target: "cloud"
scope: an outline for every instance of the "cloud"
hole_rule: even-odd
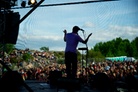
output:
[[[138,31],[138,27],[126,26],[111,25],[110,25],[108,29],[106,30],[101,30],[100,32],[100,30],[97,32],[93,33],[93,38],[90,38],[96,41],[94,42],[104,42],[114,39],[118,37],[120,37],[124,39],[127,39],[131,41],[132,40],[136,37],[137,37]]]
[[[83,27],[90,28],[94,27],[95,25],[91,22],[88,21],[84,23]]]
[[[59,37],[57,36],[42,36],[44,37],[36,36],[31,36],[33,37],[29,37],[28,39],[20,39],[20,37],[19,37],[17,42],[18,44],[17,43],[16,47],[24,49],[27,48],[39,50],[40,47],[49,47],[50,50],[54,50],[52,49],[57,50],[61,50],[61,47],[63,51],[63,49],[65,46],[64,47],[65,44],[63,40],[64,39],[61,39],[60,35]]]
[[[109,29],[111,29],[116,32],[121,33],[124,33],[129,36],[136,36],[134,35],[138,33],[138,27],[128,26],[123,26],[113,25],[115,26],[111,25],[110,24]],[[125,34],[121,34],[123,35]]]
[[[55,41],[63,39],[63,37],[59,36],[32,36],[30,37],[33,41],[33,39],[40,40],[44,39],[45,40],[54,40]]]

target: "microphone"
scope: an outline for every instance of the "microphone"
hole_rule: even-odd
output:
[[[83,32],[85,31],[83,29],[79,29]]]

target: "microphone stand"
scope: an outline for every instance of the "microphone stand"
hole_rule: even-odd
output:
[[[86,76],[87,82],[85,83],[88,83],[88,72],[87,74],[88,70],[87,66],[88,58],[87,60],[88,56],[88,47],[87,42],[85,45],[87,46],[84,48],[78,48],[78,50],[82,50],[82,55],[83,53],[83,50],[86,50]],[[83,69],[83,55],[82,56],[82,71]],[[84,31],[82,31],[83,33],[84,39],[86,39],[85,36]]]
[[[86,44],[86,76],[87,82],[85,83],[88,83],[88,65],[87,67],[88,63],[87,65],[88,61],[88,46],[86,42],[85,46]],[[86,39],[86,37],[84,33],[84,30],[83,33],[84,39]]]

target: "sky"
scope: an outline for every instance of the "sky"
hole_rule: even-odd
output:
[[[67,29],[67,32],[72,32],[73,25],[74,26],[78,26],[86,31],[83,32],[79,30],[79,34],[84,40],[91,32],[92,34],[87,44],[88,48],[89,49],[93,48],[96,44],[97,43],[102,42],[106,42],[117,38],[120,37],[123,39],[127,39],[131,41],[135,39],[135,37],[138,37],[138,0],[116,0],[118,1],[99,2],[83,4],[64,5],[60,6],[53,6],[37,7],[25,20],[20,23],[19,28],[19,32],[17,41],[15,47],[19,49],[24,49],[28,48],[32,50],[40,50],[41,47],[49,47],[50,52],[51,51],[64,51],[66,43],[63,40],[63,30]],[[57,4],[64,3],[76,2],[87,1],[85,0],[45,0],[41,5]],[[32,7],[29,8],[13,9],[14,12],[19,12],[20,16],[20,19],[24,17],[32,8]],[[86,47],[86,45],[81,43],[79,43],[78,48],[82,47]],[[22,0],[18,0],[18,5],[14,7],[21,7],[20,4]],[[38,0],[39,3],[40,0]]]

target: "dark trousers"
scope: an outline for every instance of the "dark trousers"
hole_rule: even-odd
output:
[[[72,52],[66,52],[65,55],[65,59],[66,69],[67,77],[70,78],[76,78],[77,72],[77,54]]]

